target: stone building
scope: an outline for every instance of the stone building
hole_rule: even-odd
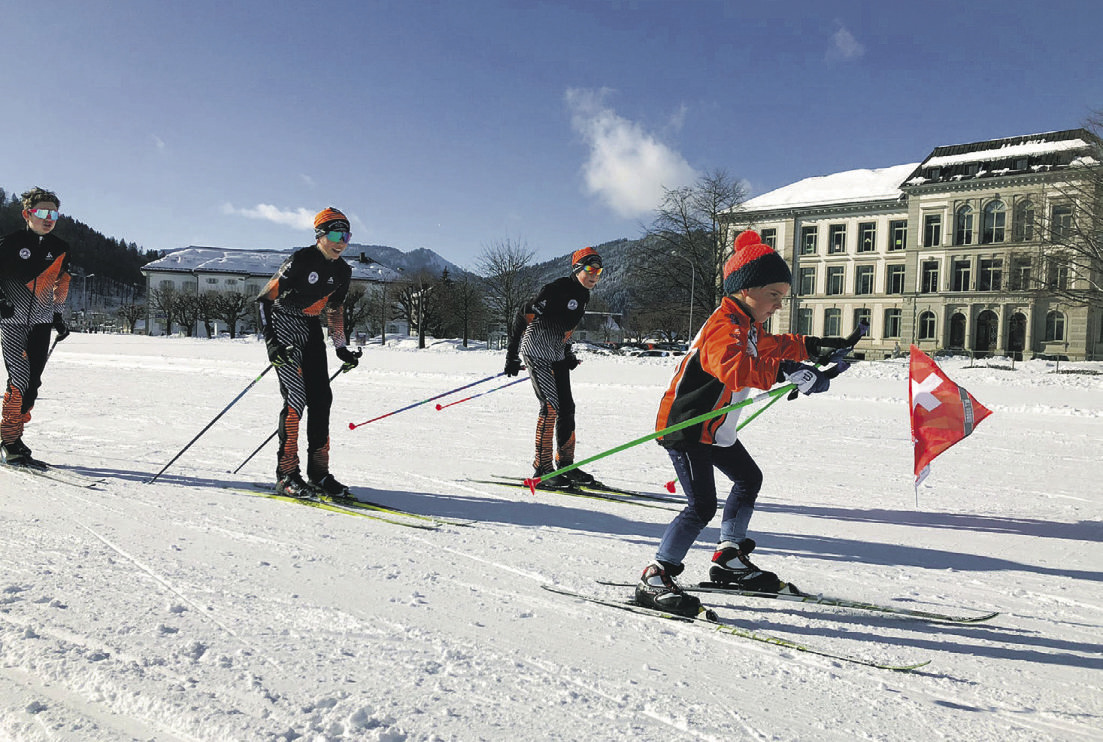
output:
[[[928,353],[954,349],[980,355],[1057,356],[1075,359],[1103,359],[1103,309],[1060,297],[1044,287],[1055,286],[1076,291],[1100,280],[1099,275],[1079,275],[1057,256],[1077,221],[1090,218],[1072,196],[1073,184],[1099,178],[1103,142],[1087,130],[1077,129],[937,147],[921,162],[871,170],[856,170],[803,180],[749,200],[724,216],[729,242],[740,229],[753,228],[789,262],[795,277],[790,299],[775,319],[775,330],[821,335],[846,335],[863,319],[870,321],[871,335],[858,346],[859,355],[875,359],[906,350],[912,342]]]

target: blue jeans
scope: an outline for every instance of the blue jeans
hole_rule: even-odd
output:
[[[724,509],[721,525],[720,541],[737,541],[745,537],[763,479],[761,471],[740,441],[731,446],[695,445],[685,451],[667,450],[687,499],[687,506],[678,514],[665,531],[656,554],[656,560],[676,565],[681,563],[698,536],[716,514],[717,498],[714,469],[718,470],[733,482]]]

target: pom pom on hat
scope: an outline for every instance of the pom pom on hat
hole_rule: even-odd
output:
[[[767,245],[763,244],[758,233],[751,230],[741,232],[735,239],[733,254],[724,265],[724,290],[729,296],[743,289],[765,286],[774,283],[791,283],[792,277],[790,268],[777,252]]]
[[[342,212],[334,207],[330,206],[317,213],[314,218],[314,225],[316,237],[319,237],[332,230],[339,231],[351,231],[348,219]]]
[[[602,266],[602,260],[600,256],[593,247],[586,247],[575,251],[572,255],[572,271],[577,272],[587,265],[593,265]]]

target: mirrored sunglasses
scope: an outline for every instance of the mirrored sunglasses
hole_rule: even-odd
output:
[[[38,209],[27,210],[29,214],[40,219],[48,219],[56,221],[59,216],[59,210],[53,209],[38,208]]]
[[[329,231],[326,235],[327,239],[332,242],[337,242],[348,243],[351,238],[351,232],[345,231]]]
[[[590,275],[599,276],[603,273],[603,267],[598,264],[591,264],[593,263],[583,266],[583,270]]]

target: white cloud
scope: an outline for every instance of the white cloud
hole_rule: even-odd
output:
[[[568,89],[565,98],[572,115],[572,128],[582,136],[591,151],[582,168],[588,193],[597,196],[618,215],[627,218],[642,216],[652,211],[660,204],[664,190],[691,184],[699,175],[680,154],[658,140],[638,124],[619,116],[604,100],[607,90]],[[679,127],[686,112],[681,109],[672,120],[673,127]]]
[[[864,55],[865,51],[864,47],[840,21],[831,37],[831,42],[826,55],[828,60],[848,60],[860,58]]]
[[[312,189],[316,188],[317,184],[315,180],[310,176],[306,174],[300,174],[301,179],[308,187]]]
[[[150,135],[156,149],[163,150],[167,147],[165,141],[156,135]]]
[[[251,208],[235,208],[231,203],[225,203],[222,208],[223,213],[238,216],[269,221],[278,224],[304,229],[313,229],[313,220],[315,212],[302,208],[291,210],[283,210],[273,205],[267,204],[260,204]]]

